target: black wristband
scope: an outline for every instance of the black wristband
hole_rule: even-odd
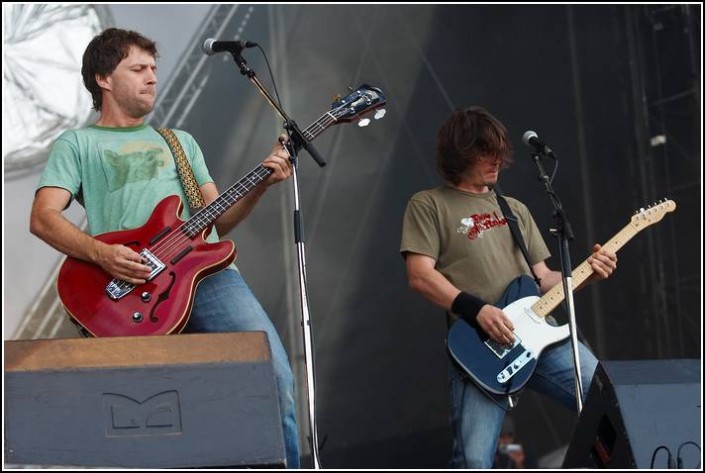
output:
[[[453,302],[451,307],[451,311],[461,316],[461,318],[472,326],[476,327],[477,325],[476,317],[482,308],[486,303],[481,299],[466,292],[460,292]]]

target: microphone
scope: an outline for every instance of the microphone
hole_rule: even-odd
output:
[[[537,153],[545,156],[549,156],[554,159],[558,159],[554,152],[543,142],[539,138],[536,132],[530,130],[525,132],[522,138],[523,143],[530,147],[532,147]]]
[[[202,46],[202,49],[205,54],[210,56],[219,52],[229,52],[235,54],[239,54],[244,49],[258,46],[258,44],[253,42],[248,41],[244,42],[240,41],[219,41],[212,38],[210,38],[205,40]]]

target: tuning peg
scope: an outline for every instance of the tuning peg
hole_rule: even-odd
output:
[[[381,119],[385,116],[386,112],[386,110],[384,109],[379,109],[375,112],[374,117],[374,119],[377,120]]]
[[[339,94],[336,94],[333,98],[333,102],[339,102],[342,98],[343,97]]]
[[[348,86],[348,90],[351,92],[355,91],[354,90],[352,87]]]
[[[365,118],[359,120],[358,125],[360,127],[365,127],[369,125],[371,119]]]

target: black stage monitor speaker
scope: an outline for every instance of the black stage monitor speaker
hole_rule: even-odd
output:
[[[256,466],[284,467],[285,457],[277,394],[267,336],[262,332],[237,333],[13,341],[5,341],[5,462],[13,464],[64,465],[140,468]]]
[[[568,468],[700,468],[701,448],[701,360],[689,359],[675,359],[669,360],[600,362],[594,376],[572,440],[567,452],[563,467]]]

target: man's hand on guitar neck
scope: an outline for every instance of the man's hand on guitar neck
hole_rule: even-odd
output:
[[[593,282],[603,280],[608,278],[615,272],[617,265],[617,257],[615,253],[604,248],[598,244],[593,245],[593,254],[586,260],[593,271],[591,275],[575,288],[574,292],[583,289],[587,285]],[[557,276],[560,277],[560,273],[557,272]]]
[[[601,280],[606,279],[611,276],[616,269],[617,265],[617,257],[615,253],[603,248],[600,244],[595,244],[593,248],[593,254],[587,260],[594,272],[592,276],[588,280],[588,282],[596,280]]]
[[[263,166],[273,170],[273,172],[263,183],[268,186],[287,179],[292,175],[292,167],[288,152],[285,146],[287,139],[286,135],[282,133],[274,145],[269,155],[262,163]]]
[[[215,225],[219,235],[224,236],[246,218],[269,186],[287,179],[292,175],[292,169],[287,150],[283,144],[286,140],[286,135],[280,135],[269,154],[260,165],[273,171],[261,184],[253,187],[247,191],[246,195],[221,216],[217,220]],[[214,183],[210,182],[199,187],[207,204],[213,202],[220,194]]]
[[[586,260],[593,272],[584,280],[578,286],[574,287],[574,291],[582,290],[588,284],[595,281],[606,279],[612,275],[616,269],[617,265],[617,257],[615,253],[605,248],[596,243],[593,248],[593,254]],[[560,271],[551,270],[546,266],[545,262],[540,262],[533,266],[534,273],[537,274],[541,282],[541,293],[543,294],[549,291],[557,284],[561,284],[562,276]]]

